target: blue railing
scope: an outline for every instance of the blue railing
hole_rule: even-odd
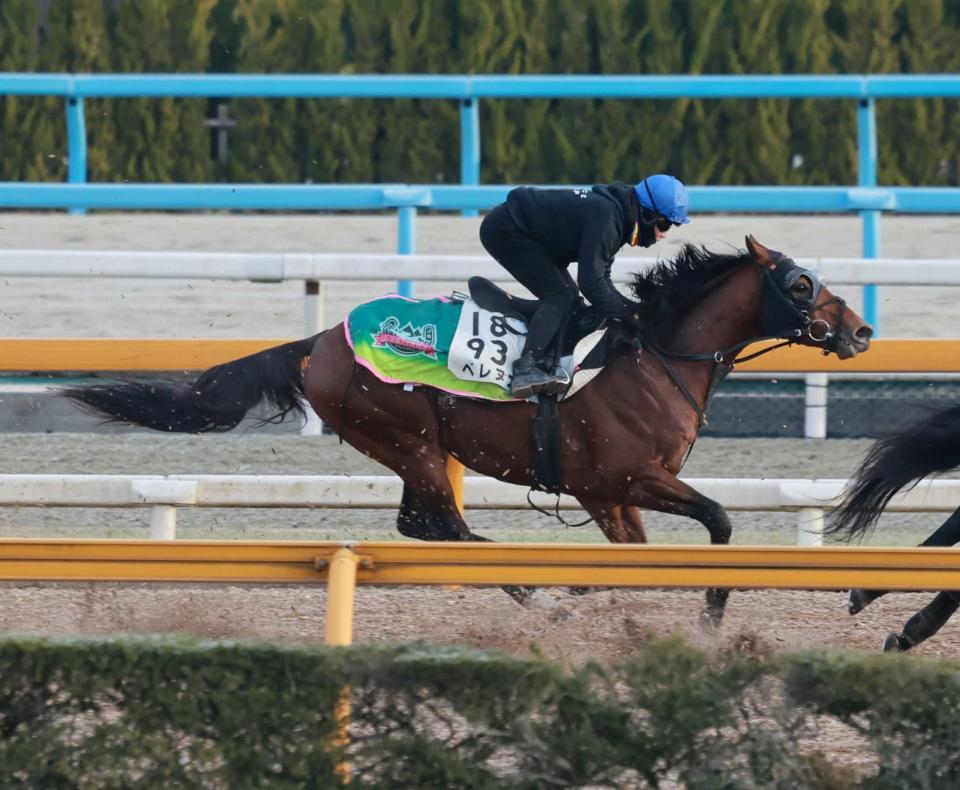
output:
[[[0,74],[0,94],[59,96],[66,98],[68,145],[68,181],[71,186],[87,182],[84,99],[88,97],[198,97],[409,98],[458,100],[460,105],[462,187],[404,186],[380,185],[357,186],[151,185],[93,185],[71,189],[62,185],[0,184],[3,205],[29,207],[194,209],[203,208],[274,209],[397,207],[400,215],[399,252],[412,252],[415,242],[414,218],[417,206],[474,212],[502,200],[505,186],[480,187],[479,99],[488,98],[617,98],[625,99],[822,98],[857,100],[858,121],[858,188],[699,187],[691,191],[692,208],[698,211],[859,212],[863,222],[863,255],[870,258],[880,255],[880,211],[960,212],[960,191],[951,189],[877,189],[876,100],[891,98],[960,97],[960,75],[896,75],[782,76],[760,75],[632,76],[547,75],[540,76],[310,75]],[[864,287],[864,317],[876,325],[879,317],[875,287]]]

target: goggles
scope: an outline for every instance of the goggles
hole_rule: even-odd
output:
[[[648,209],[641,204],[640,207],[640,221],[646,225],[654,225],[659,230],[664,233],[670,230],[671,227],[680,225],[680,223],[673,222],[666,217],[660,212],[646,179],[644,179],[643,184],[653,210]]]
[[[639,217],[641,223],[645,225],[653,225],[662,232],[668,232],[671,227],[678,226],[680,223],[675,223],[663,216],[642,206],[641,205]]]

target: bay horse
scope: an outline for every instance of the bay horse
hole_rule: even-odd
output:
[[[874,443],[846,490],[840,505],[833,513],[825,532],[849,540],[866,535],[872,530],[887,504],[896,493],[928,476],[943,474],[960,466],[960,404],[937,411],[889,433]],[[906,651],[933,636],[960,606],[960,591],[943,591],[907,621],[900,634],[890,632],[882,645],[885,652]],[[960,541],[960,508],[958,508],[921,546],[952,546]],[[887,592],[880,590],[849,590],[848,611],[853,616]]]
[[[728,544],[733,529],[724,508],[676,478],[701,429],[709,396],[746,346],[760,339],[780,338],[848,358],[868,349],[872,329],[821,283],[817,275],[748,236],[745,250],[722,255],[688,245],[673,259],[633,277],[632,291],[643,306],[646,332],[619,346],[602,372],[576,396],[560,404],[562,492],[575,496],[611,542],[643,541],[640,508],[695,518],[707,529],[712,544]],[[198,432],[231,430],[264,398],[278,410],[273,421],[301,411],[302,397],[342,439],[402,477],[404,488],[397,524],[402,535],[424,540],[484,540],[471,532],[458,509],[444,465],[448,454],[478,473],[525,486],[531,483],[533,450],[530,425],[537,406],[527,402],[496,402],[460,397],[426,387],[405,388],[383,382],[355,361],[342,324],[320,334],[213,367],[189,384],[131,382],[69,388],[61,393],[109,419],[165,431]],[[702,618],[705,625],[720,625],[729,590],[709,590]],[[504,588],[519,601],[530,596],[530,589]]]

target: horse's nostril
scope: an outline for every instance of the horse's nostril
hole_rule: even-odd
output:
[[[869,340],[872,336],[874,331],[872,327],[868,325],[864,325],[856,330],[855,335],[855,339],[863,341]]]

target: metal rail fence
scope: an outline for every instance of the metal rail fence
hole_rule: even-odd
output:
[[[456,282],[464,286],[467,275],[479,275],[498,282],[510,280],[504,269],[487,255],[448,255],[282,252],[240,252],[43,249],[0,249],[0,277],[33,278],[73,278],[190,279],[244,281],[256,283],[304,282],[305,331],[308,335],[327,328],[323,307],[324,281],[389,281],[401,278],[409,282]],[[798,264],[818,272],[832,288],[835,284],[853,285],[960,286],[960,259],[884,259],[819,257],[795,259]],[[612,278],[617,283],[629,283],[633,272],[650,267],[663,258],[626,255],[613,263]]]
[[[696,546],[597,546],[536,544],[380,543],[233,541],[189,541],[161,544],[149,541],[41,540],[0,540],[0,581],[41,582],[137,582],[328,585],[326,638],[329,645],[351,643],[356,585],[516,585],[669,588],[725,587],[743,589],[886,589],[909,591],[960,589],[960,570],[954,549],[933,548],[907,549]]]
[[[508,187],[478,187],[481,158],[479,100],[486,98],[617,98],[621,99],[826,98],[857,101],[858,188],[693,187],[690,195],[695,211],[762,212],[858,211],[863,221],[863,256],[874,259],[880,255],[880,215],[883,210],[928,213],[960,213],[960,189],[877,189],[876,100],[885,98],[960,97],[960,79],[955,75],[751,75],[613,76],[567,75],[517,76],[479,75],[385,75],[42,74],[0,73],[0,94],[58,96],[65,98],[68,139],[68,184],[0,184],[0,206],[23,208],[220,209],[314,210],[396,208],[399,216],[398,251],[404,255],[415,250],[415,220],[417,208],[475,211],[500,203]],[[212,97],[389,98],[451,99],[460,101],[461,187],[366,185],[259,186],[255,185],[87,185],[85,97],[152,97]],[[865,319],[879,327],[877,288],[869,284],[864,291]]]
[[[153,540],[171,540],[176,537],[177,507],[372,509],[396,509],[400,504],[403,486],[401,479],[392,476],[290,475],[118,475],[0,474],[0,507],[42,506],[53,507],[151,508],[150,535]],[[824,511],[835,507],[847,481],[840,479],[782,479],[684,478],[687,483],[732,511],[795,512],[797,516],[797,545],[821,544]],[[463,508],[490,510],[528,510],[527,488],[492,479],[472,476],[462,480]],[[960,480],[925,481],[895,497],[886,508],[890,512],[953,512],[960,500]],[[565,510],[581,509],[574,497],[560,496],[557,506]]]
[[[190,371],[201,370],[284,343],[290,339],[186,339],[0,338],[0,371],[36,373],[119,371]],[[935,376],[960,373],[960,341],[940,339],[882,339],[873,341],[870,353],[842,361],[833,356],[823,356],[817,349],[796,346],[741,364],[738,373],[750,375],[773,373],[804,376],[803,435],[808,438],[824,438],[827,434],[828,408],[827,387],[829,374],[931,374]],[[319,420],[310,418],[302,432],[312,436],[320,430]]]

